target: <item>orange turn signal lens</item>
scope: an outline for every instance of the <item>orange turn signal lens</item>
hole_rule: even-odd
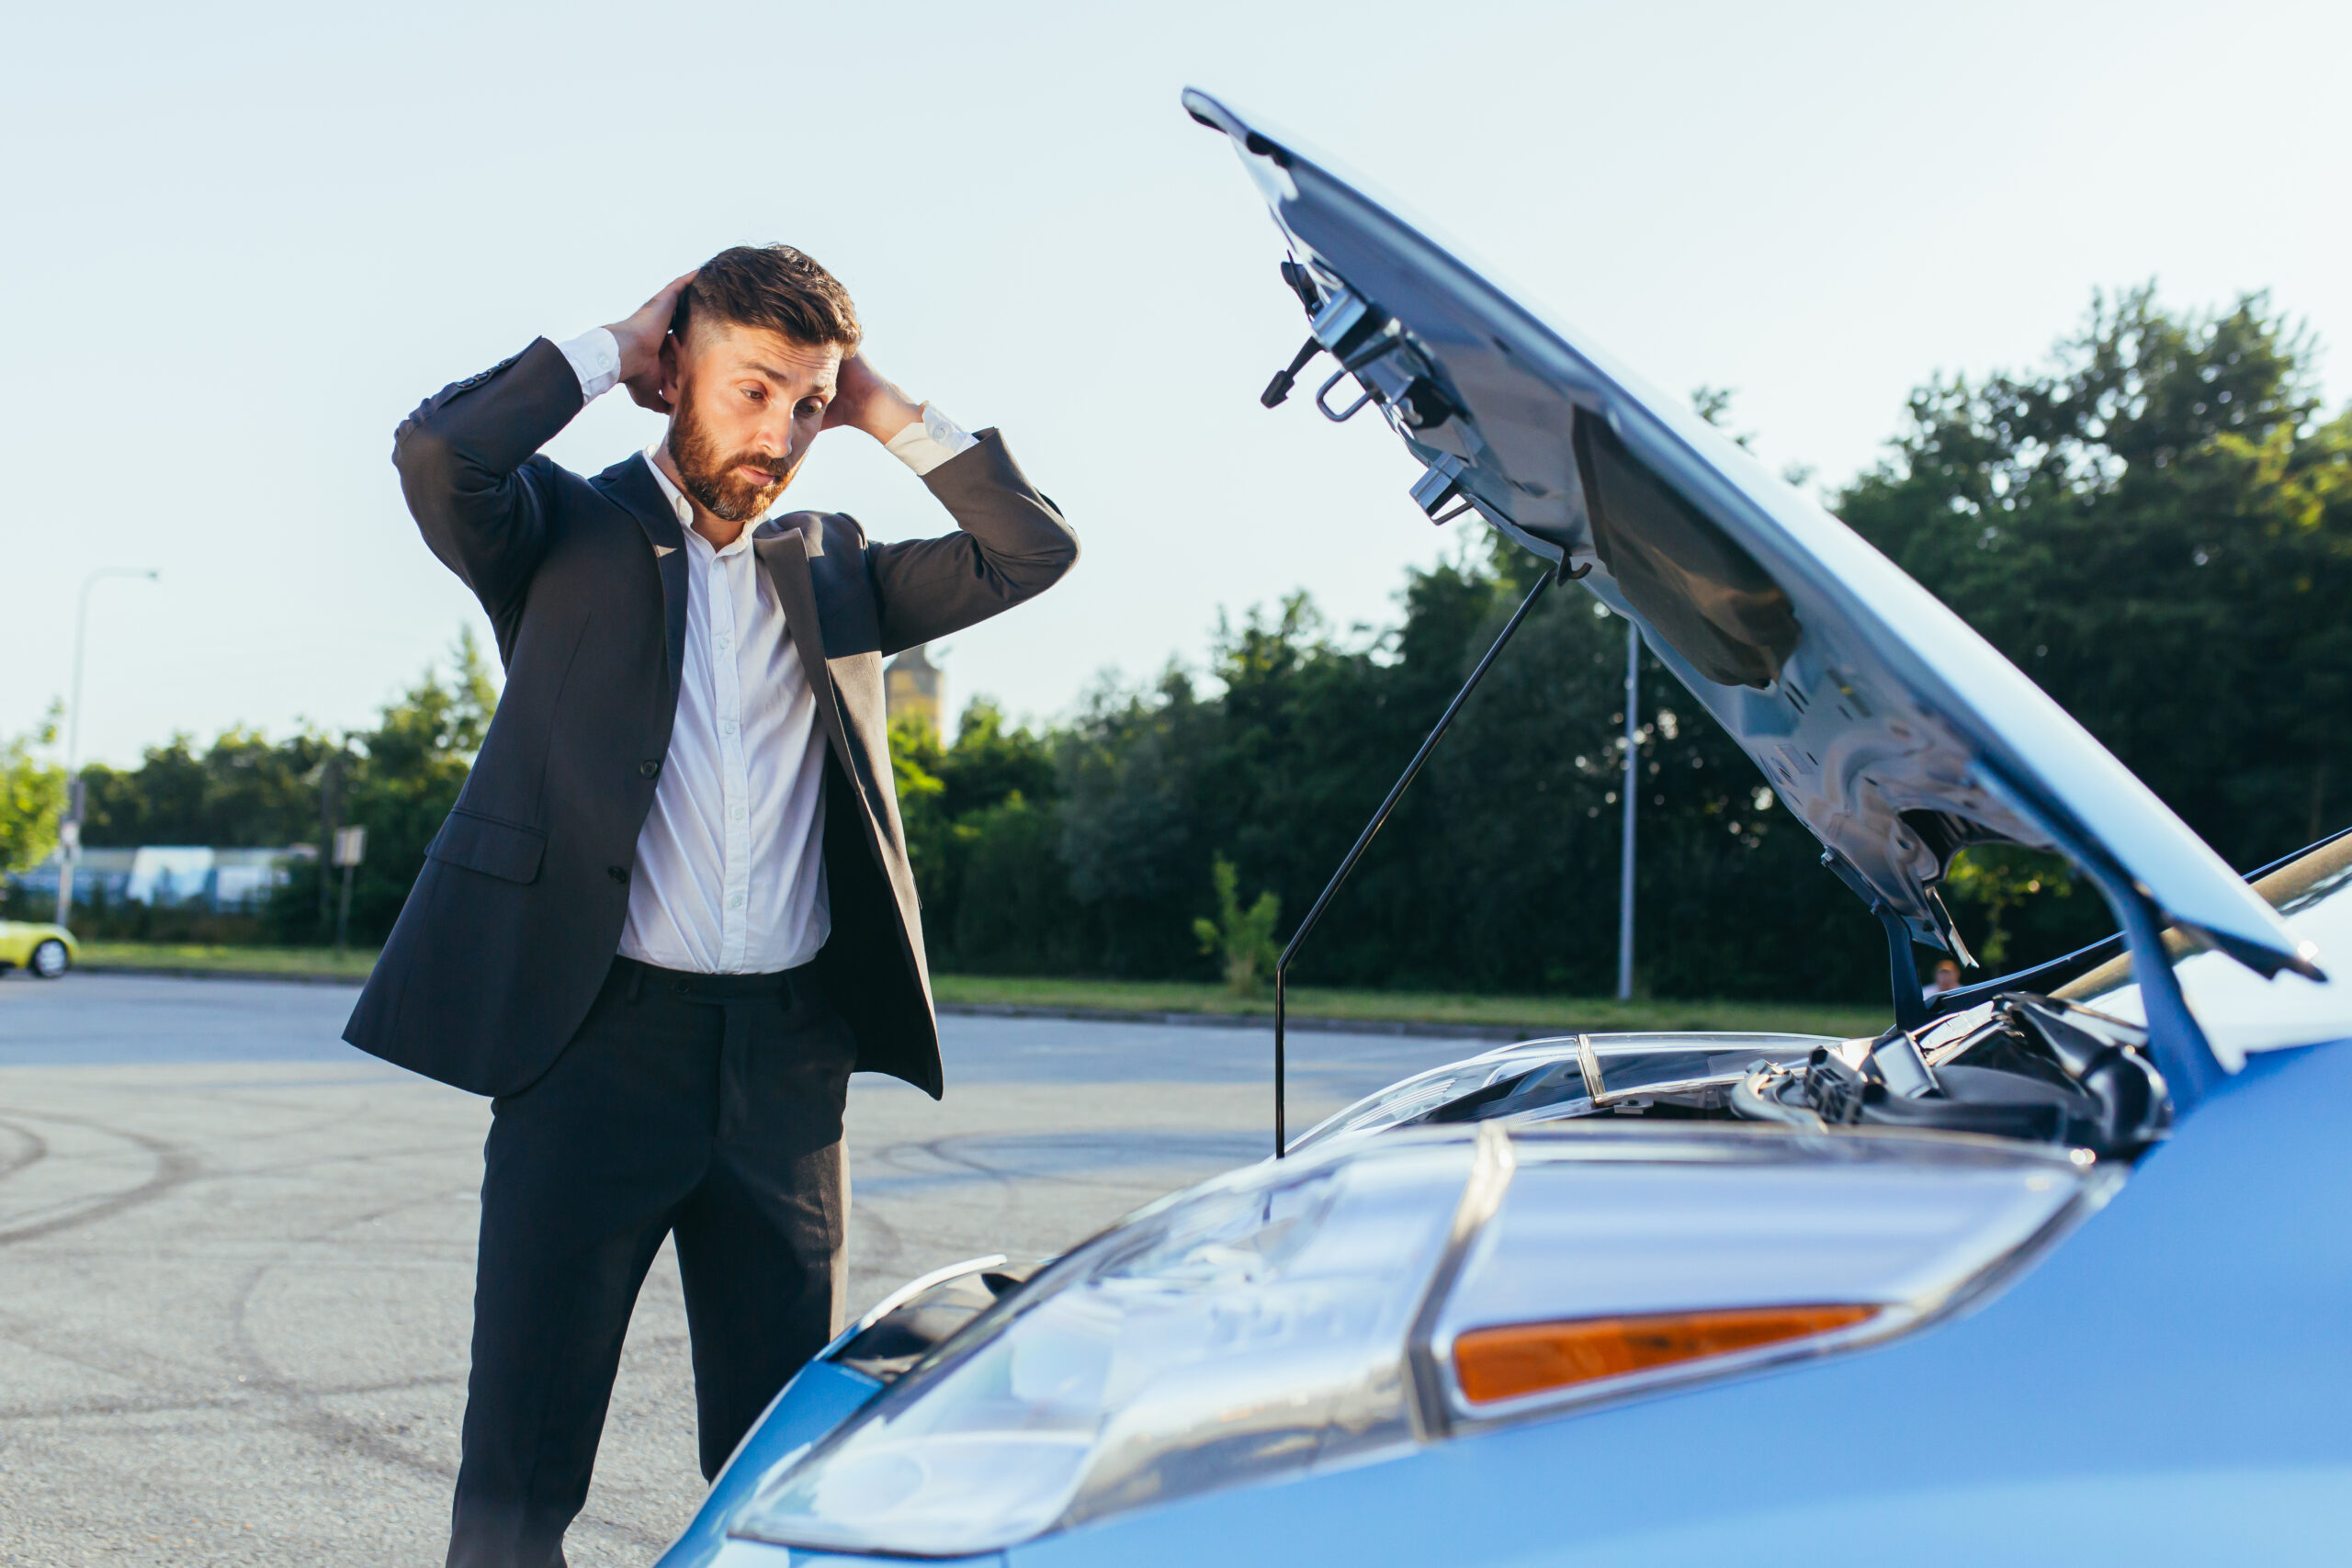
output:
[[[1452,1351],[1459,1385],[1471,1403],[1490,1403],[1846,1329],[1872,1316],[1881,1309],[1862,1304],[1823,1304],[1642,1314],[1480,1328],[1458,1335]]]

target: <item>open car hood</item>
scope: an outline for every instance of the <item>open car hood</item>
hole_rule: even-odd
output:
[[[1648,647],[1756,761],[1781,800],[1825,844],[1825,860],[1876,911],[1901,917],[1917,941],[1968,956],[1936,891],[1953,853],[1969,843],[2002,840],[2064,851],[2193,933],[2268,976],[2283,966],[2319,977],[2295,936],[2233,870],[2063,709],[1943,604],[1837,519],[1682,406],[1622,370],[1582,336],[1537,313],[1298,146],[1204,93],[1184,93],[1193,118],[1229,137],[1289,243],[1317,341],[1344,367],[1317,398],[1332,416],[1363,395],[1429,470],[1411,493],[1433,519],[1474,510],[1638,626]]]

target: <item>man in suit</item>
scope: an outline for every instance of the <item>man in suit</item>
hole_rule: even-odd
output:
[[[362,1049],[495,1100],[485,1160],[471,1369],[449,1562],[560,1566],[563,1532],[583,1502],[630,1309],[662,1240],[674,1235],[692,1338],[702,1468],[713,1475],[778,1388],[840,1327],[847,1198],[841,1140],[848,1074],[876,1069],[941,1094],[942,1074],[920,921],[888,752],[882,660],[1005,610],[1052,585],[1077,558],[1076,536],[991,429],[971,434],[886,380],[859,355],[860,324],[842,285],[800,252],[777,246],[727,250],[620,321],[560,345],[546,340],[433,396],[398,428],[393,461],[426,544],[477,594],[492,622],[508,683],[468,784],[438,835],[345,1035]],[[885,545],[847,514],[770,512],[821,431],[864,430],[920,475],[958,531]],[[670,419],[663,438],[590,479],[537,453],[588,401],[616,385]]]

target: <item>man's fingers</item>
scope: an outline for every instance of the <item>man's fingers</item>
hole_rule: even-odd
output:
[[[674,412],[672,403],[663,394],[657,378],[650,376],[631,379],[624,384],[631,398],[638,405],[655,412],[667,413]]]
[[[647,303],[645,310],[649,312],[659,310],[665,312],[674,309],[676,299],[685,287],[691,283],[698,273],[697,268],[677,277],[659,290]]]

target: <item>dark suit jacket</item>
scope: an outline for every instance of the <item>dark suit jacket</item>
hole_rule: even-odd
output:
[[[579,1026],[612,964],[624,925],[635,849],[672,737],[683,659],[687,586],[682,530],[641,455],[585,479],[537,454],[582,407],[581,386],[558,348],[542,338],[512,360],[436,393],[398,428],[393,457],[409,506],[432,550],[477,594],[492,621],[507,683],[477,762],[427,858],[344,1036],[360,1048],[458,1088],[496,1096],[526,1087],[551,1066]],[[828,749],[824,847],[832,933],[817,962],[830,995],[856,1033],[859,1068],[890,1073],[939,1096],[944,1087],[920,919],[888,756],[881,666],[885,656],[978,622],[1045,590],[1076,560],[1076,536],[991,431],[923,479],[962,530],[938,538],[878,545],[847,514],[792,513],[789,531],[756,543],[816,697]]]

